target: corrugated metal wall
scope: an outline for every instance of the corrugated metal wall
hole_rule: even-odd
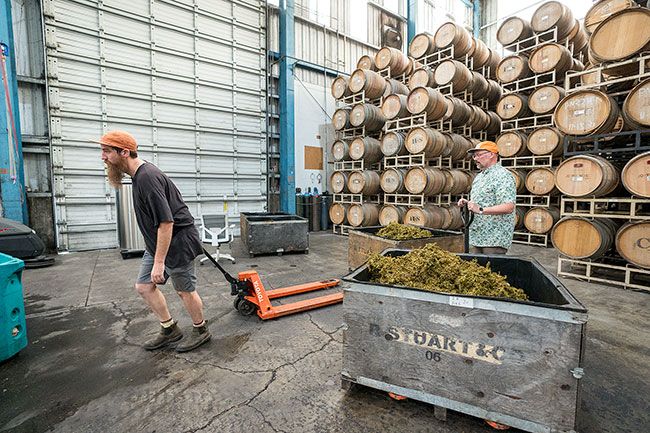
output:
[[[301,17],[296,14],[295,19],[295,58],[311,63],[347,73],[351,73],[356,67],[357,59],[366,54],[375,54],[379,47],[361,42],[354,39],[341,30],[335,30]],[[270,51],[279,52],[279,16],[276,8],[270,8],[269,36],[270,42]],[[298,66],[296,74],[300,74],[300,78],[308,82],[316,84],[330,84],[324,82],[322,73],[306,71]],[[340,17],[335,20],[340,24],[346,22],[346,18]]]
[[[75,250],[116,246],[115,193],[106,181],[97,145],[88,142],[111,129],[126,129],[138,138],[142,156],[157,165],[175,181],[195,216],[205,212],[223,211],[225,197],[231,214],[263,210],[266,202],[265,87],[265,2],[261,0],[106,0],[93,2],[77,0],[43,0],[47,54],[49,107],[52,142],[56,220],[59,248]]]

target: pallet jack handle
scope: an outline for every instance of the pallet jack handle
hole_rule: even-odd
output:
[[[241,281],[235,278],[223,268],[211,254],[203,247],[203,251],[205,255],[220,271],[224,276],[227,281],[231,287],[231,295],[237,295],[246,293],[248,288],[248,283],[245,281]]]
[[[469,228],[474,218],[474,213],[470,212],[470,211],[466,203],[461,209],[461,215],[464,225],[463,231],[464,235],[464,251],[466,254],[469,253]]]

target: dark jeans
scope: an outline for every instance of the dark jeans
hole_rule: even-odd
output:
[[[480,247],[470,246],[470,253],[476,254],[497,255],[501,254],[504,255],[507,253],[507,249],[502,247]]]

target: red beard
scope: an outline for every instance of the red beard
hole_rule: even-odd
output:
[[[122,179],[124,175],[127,171],[127,166],[126,161],[122,160],[121,159],[120,164],[115,165],[107,161],[105,162],[107,170],[107,174],[109,182],[113,187],[117,189],[121,188],[122,184]]]

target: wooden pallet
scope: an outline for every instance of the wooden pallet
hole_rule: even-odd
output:
[[[528,232],[519,232],[515,231],[513,235],[513,243],[535,246],[549,247],[549,234],[536,234]]]
[[[608,284],[622,287],[626,289],[635,289],[650,292],[650,270],[642,269],[629,264],[623,265],[616,265],[587,260],[578,260],[561,257],[558,257],[558,276],[572,277],[590,282],[595,282]]]
[[[591,218],[606,218],[630,220],[650,220],[650,199],[624,198],[580,198],[562,197],[560,205],[561,216],[573,216]]]

